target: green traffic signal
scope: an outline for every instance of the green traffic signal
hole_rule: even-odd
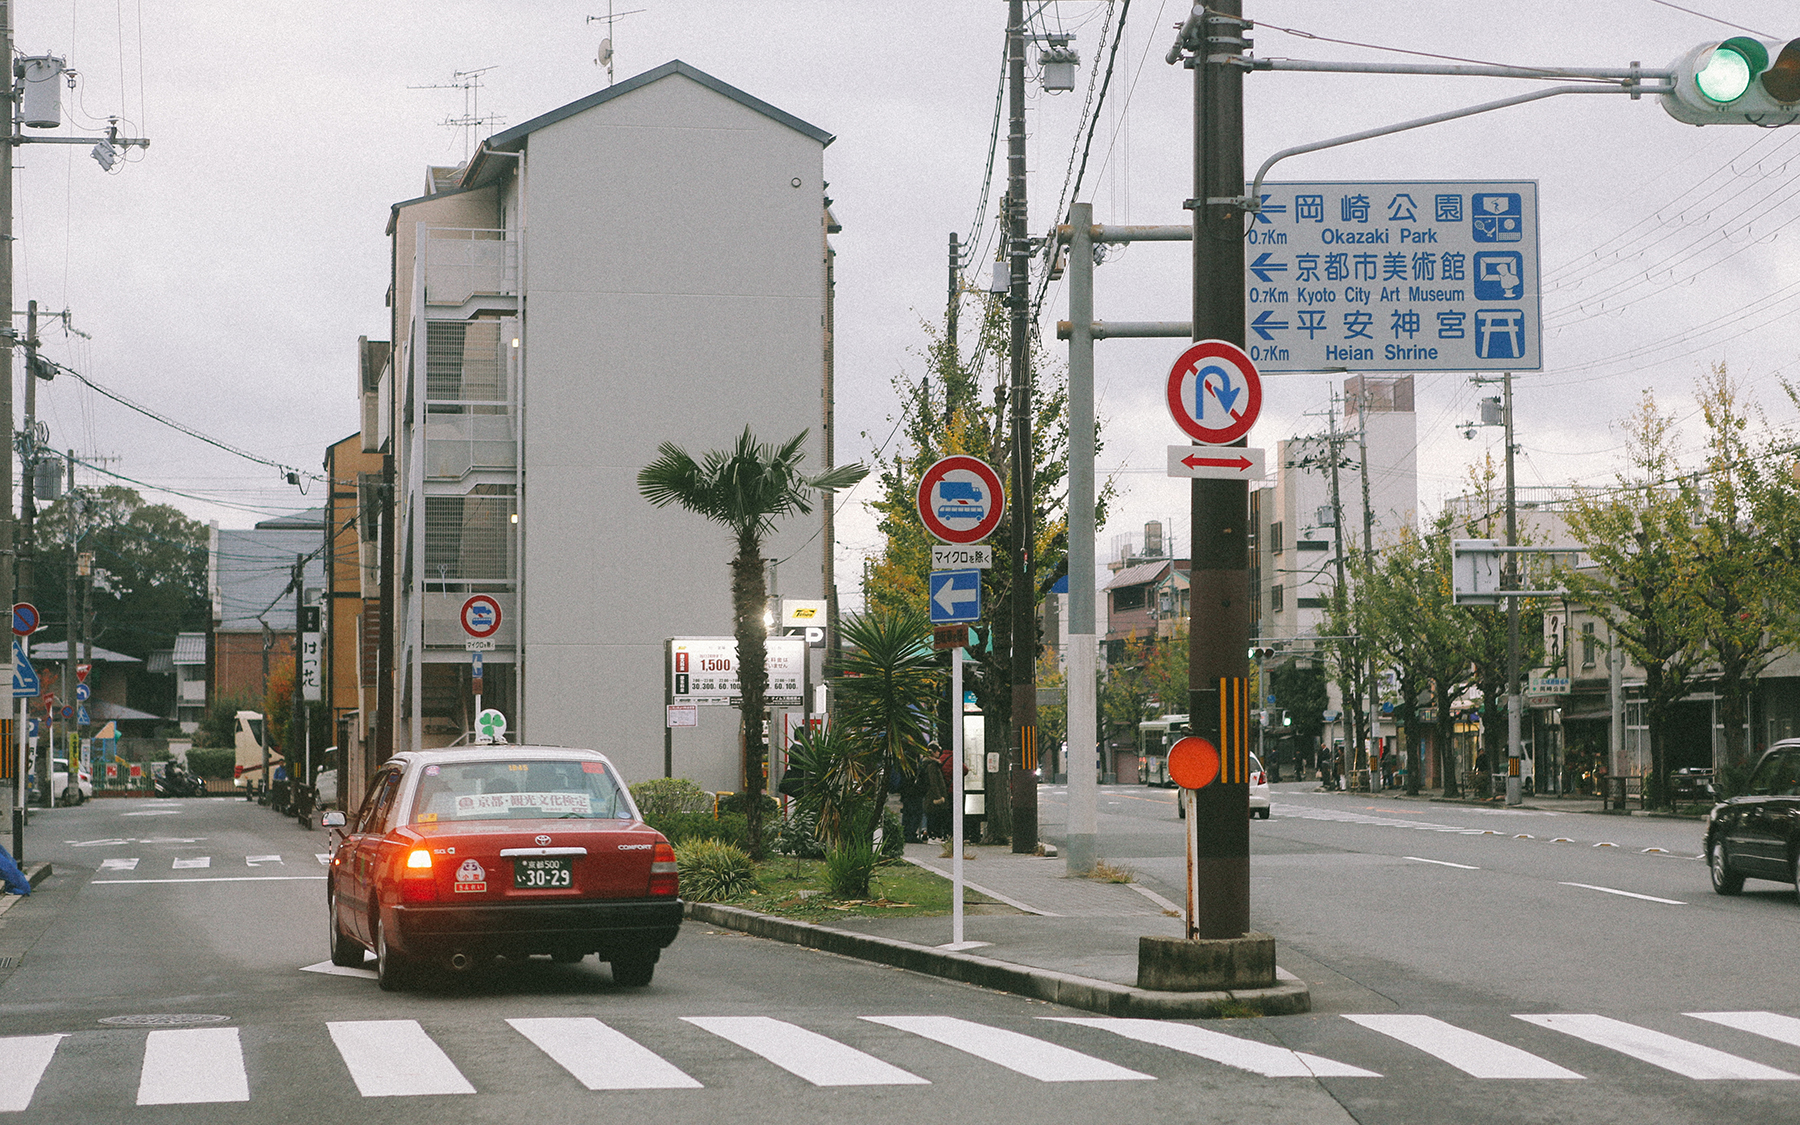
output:
[[[1749,90],[1752,80],[1768,66],[1768,53],[1762,42],[1746,37],[1734,37],[1719,44],[1696,70],[1694,76],[1695,86],[1703,96],[1713,103],[1724,105],[1737,101]]]

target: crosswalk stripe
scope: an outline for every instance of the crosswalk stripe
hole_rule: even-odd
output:
[[[910,1016],[881,1017],[865,1016],[864,1020],[906,1031],[971,1054],[1016,1072],[1046,1082],[1144,1080],[1155,1078],[1031,1036],[954,1017]]]
[[[247,1102],[250,1096],[238,1028],[155,1029],[148,1034],[137,1096],[137,1105],[162,1105],[231,1102]]]
[[[1595,1015],[1555,1014],[1551,1015],[1516,1015],[1517,1019],[1571,1035],[1687,1077],[1697,1079],[1749,1079],[1800,1080],[1800,1075],[1789,1073],[1669,1035],[1607,1017]]]
[[[1689,1016],[1762,1036],[1795,1046],[1800,1046],[1800,1019],[1763,1011],[1744,1012],[1688,1012]]]
[[[1516,1047],[1455,1026],[1430,1016],[1397,1014],[1346,1015],[1351,1021],[1432,1055],[1474,1077],[1502,1079],[1579,1079],[1583,1076]]]
[[[134,871],[139,862],[139,858],[132,858],[109,858],[102,861],[99,871]]]
[[[507,1022],[590,1090],[663,1089],[700,1088],[702,1084],[630,1038],[592,1017],[509,1018]]]
[[[416,1020],[389,1020],[381,1021],[333,1021],[326,1026],[360,1093],[365,1097],[476,1093],[474,1088]]]
[[[199,856],[189,858],[177,857],[172,860],[172,869],[198,869],[210,867],[210,856]]]
[[[28,1108],[38,1085],[64,1034],[0,1038],[0,1074],[6,1077],[0,1082],[0,1112],[18,1112]]]
[[[851,1047],[792,1024],[768,1017],[681,1017],[688,1022],[756,1054],[818,1087],[914,1084],[930,1084],[926,1080]]]
[[[1239,1038],[1192,1025],[1145,1019],[1090,1017],[1040,1017],[1048,1020],[1097,1028],[1134,1040],[1161,1046],[1268,1077],[1382,1077],[1378,1073],[1274,1045]]]

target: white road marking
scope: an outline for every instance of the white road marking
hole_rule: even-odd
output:
[[[264,881],[325,881],[326,875],[308,875],[304,876],[252,876],[157,878],[93,880],[90,885],[107,885],[171,883],[176,884],[225,883]]]
[[[332,1021],[326,1026],[360,1093],[365,1097],[408,1096],[436,1094],[472,1094],[476,1091],[448,1057],[431,1039],[416,1020],[390,1020],[382,1021]]]
[[[1268,1077],[1382,1077],[1378,1073],[1266,1043],[1243,1039],[1189,1024],[1147,1019],[1083,1017],[1039,1017],[1045,1019],[1101,1029],[1137,1041],[1154,1044]]]
[[[315,857],[321,865],[329,865],[330,861],[332,857],[330,853],[315,853]]]
[[[965,888],[1029,914],[1046,917],[1060,917],[1056,913],[1033,907],[989,888],[984,887],[964,879]],[[912,857],[905,857],[906,861],[938,875],[947,880],[952,879],[952,873]]]
[[[591,1017],[510,1019],[506,1021],[590,1090],[665,1089],[700,1088],[702,1084],[629,1037]]]
[[[102,839],[79,841],[64,841],[69,847],[95,847],[118,846],[134,842],[130,839],[120,838],[106,838]]]
[[[1675,905],[1686,905],[1686,902],[1653,896],[1606,887],[1573,882],[1561,882],[1560,885],[1592,890],[1604,893],[1664,904]]]
[[[172,862],[172,869],[201,869],[210,867],[211,856],[198,856],[196,857],[175,857]]]
[[[1652,1030],[1598,1015],[1555,1014],[1551,1015],[1515,1015],[1518,1019],[1580,1038],[1689,1078],[1706,1080],[1721,1079],[1800,1080],[1800,1076]]]
[[[256,855],[254,856],[246,856],[247,866],[256,867],[271,864],[283,864],[281,855]]]
[[[1351,1021],[1423,1051],[1474,1077],[1500,1079],[1583,1079],[1581,1075],[1513,1046],[1424,1015],[1375,1014],[1345,1016]]]
[[[6,1077],[0,1084],[0,1112],[18,1112],[28,1108],[38,1085],[64,1034],[0,1038],[0,1074]]]
[[[137,1105],[163,1105],[229,1102],[246,1102],[250,1098],[238,1028],[155,1029],[148,1034],[137,1097]]]
[[[360,968],[337,966],[328,960],[301,967],[298,971],[318,973],[325,975],[337,975],[362,978],[373,980],[378,978],[372,964],[373,953],[366,955],[365,961],[370,967]]]
[[[149,809],[121,813],[121,817],[134,817],[176,815],[184,811],[179,808],[153,808]]]
[[[109,858],[102,861],[99,870],[103,872],[111,870],[124,871],[133,871],[139,863],[139,858],[133,858]]]
[[[917,1084],[930,1084],[927,1080],[853,1048],[793,1024],[767,1017],[681,1017],[688,1022],[756,1054],[818,1087]]]
[[[1402,857],[1413,861],[1468,870],[1481,870],[1477,867],[1448,861],[1436,860],[1413,856]]]
[[[1134,882],[1125,885],[1136,891],[1157,905],[1160,909],[1178,914],[1184,914],[1183,908],[1152,890]]]
[[[919,1016],[877,1017],[864,1016],[864,1020],[916,1034],[1044,1082],[1151,1080],[1155,1078],[1031,1036],[954,1017]]]
[[[1744,1012],[1688,1012],[1689,1016],[1762,1036],[1795,1046],[1800,1046],[1800,1019],[1764,1011]]]

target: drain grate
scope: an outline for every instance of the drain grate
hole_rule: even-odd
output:
[[[12,955],[8,956],[0,956],[0,971],[9,971],[17,969],[21,964],[23,959],[22,955]]]
[[[225,1015],[207,1014],[138,1014],[105,1017],[97,1021],[103,1024],[117,1026],[136,1026],[169,1027],[219,1023],[228,1021],[230,1017]]]

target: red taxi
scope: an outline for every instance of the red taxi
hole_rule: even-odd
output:
[[[398,989],[423,965],[463,971],[501,956],[547,955],[571,963],[591,953],[610,963],[615,983],[633,987],[649,984],[661,951],[675,939],[683,912],[673,849],[663,836],[643,823],[627,789],[606,757],[591,750],[490,745],[395,754],[376,774],[358,811],[326,813],[336,846],[326,877],[331,960],[340,966],[360,966],[366,948],[375,952],[381,988]]]

